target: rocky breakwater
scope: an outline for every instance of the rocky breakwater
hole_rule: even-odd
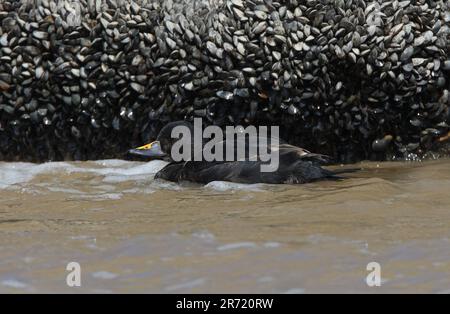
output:
[[[418,157],[432,150],[437,150],[449,140],[450,107],[450,1],[430,1],[296,0],[279,1],[267,0],[179,1],[69,0],[0,0],[0,160],[32,160],[91,159],[121,156],[127,149],[152,139],[166,122],[182,118],[203,117],[205,122],[220,125],[280,125],[283,137],[293,144],[333,156],[339,161],[348,162],[367,158]]]

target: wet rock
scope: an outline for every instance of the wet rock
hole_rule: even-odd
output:
[[[282,137],[291,143],[335,157],[340,161],[354,161],[390,151],[397,156],[424,151],[435,143],[445,142],[450,116],[448,89],[450,80],[449,37],[450,3],[444,0],[428,1],[317,1],[174,0],[170,1],[64,0],[60,6],[53,0],[39,1],[33,6],[26,1],[2,0],[0,7],[0,138],[0,157],[39,160],[73,158],[88,156],[92,158],[118,157],[129,148],[154,138],[166,121],[202,116],[209,123],[223,126],[233,124],[268,124],[281,126]]]

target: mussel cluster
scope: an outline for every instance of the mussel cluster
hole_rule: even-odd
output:
[[[220,125],[279,125],[282,137],[289,142],[317,152],[328,154],[343,162],[375,158],[419,156],[446,143],[450,137],[450,2],[446,0],[284,0],[19,0],[0,0],[0,160],[34,160],[32,161],[118,157],[129,148],[154,138],[162,126],[169,121],[203,116],[205,123]]]

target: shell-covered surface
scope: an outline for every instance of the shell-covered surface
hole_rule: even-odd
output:
[[[353,0],[252,0],[153,1],[137,0],[24,0],[20,1],[0,0],[0,159],[49,160],[119,157],[131,147],[155,138],[160,128],[169,121],[203,116],[205,123],[221,125],[280,125],[282,137],[292,143],[316,152],[328,154],[343,162],[372,158],[399,157],[414,158],[439,147],[450,139],[450,2],[442,0],[373,1]]]

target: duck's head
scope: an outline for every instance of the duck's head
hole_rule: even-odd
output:
[[[186,121],[177,121],[169,123],[162,128],[159,133],[155,141],[145,145],[130,150],[127,152],[131,155],[152,159],[170,159],[170,155],[173,144],[181,138],[181,135],[173,137],[172,133],[176,127],[184,127],[188,129],[192,137],[194,133],[194,128],[192,124]]]

